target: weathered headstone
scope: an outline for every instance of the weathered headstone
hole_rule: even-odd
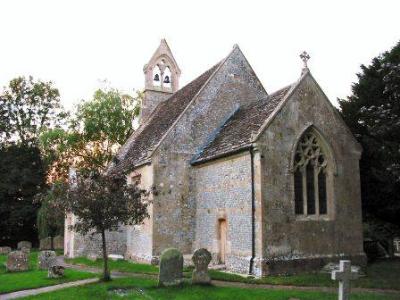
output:
[[[45,237],[47,238],[40,239],[40,244],[39,249],[42,250],[51,250],[51,238],[49,237]]]
[[[17,245],[17,249],[20,250],[23,248],[27,248],[31,249],[32,247],[32,243],[28,241],[20,241]]]
[[[158,285],[161,286],[172,286],[181,284],[183,281],[183,257],[181,253],[178,249],[170,248],[163,251],[161,255],[160,262],[159,280]]]
[[[59,278],[64,276],[65,265],[61,258],[53,257],[49,260],[48,274],[48,278]]]
[[[5,246],[1,247],[0,248],[0,254],[9,254],[11,251],[11,247]]]
[[[212,281],[208,273],[208,266],[212,258],[210,253],[207,249],[203,248],[202,248],[195,251],[192,257],[192,260],[195,266],[195,269],[193,270],[192,277],[192,283],[195,284],[208,284]]]
[[[64,237],[60,235],[56,236],[55,236],[53,241],[54,245],[54,249],[64,249]]]
[[[25,247],[23,247],[19,250],[25,253],[27,255],[31,254],[30,253],[31,248]]]
[[[351,261],[347,260],[341,260],[340,263],[340,269],[332,272],[332,277],[330,277],[334,280],[338,280],[339,282],[339,300],[348,300],[350,295],[350,281],[359,278],[359,277],[358,273],[354,272],[352,272],[351,267]]]
[[[29,268],[28,260],[28,256],[24,252],[20,251],[13,251],[8,254],[8,256],[6,266],[7,271],[10,272],[27,271]]]
[[[50,262],[55,256],[56,258],[56,253],[53,251],[45,250],[47,251],[41,251],[38,258],[38,265],[39,269],[45,269],[47,270],[49,268]]]

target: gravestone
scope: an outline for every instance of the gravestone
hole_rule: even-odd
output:
[[[0,247],[0,254],[9,254],[11,251],[11,247],[5,246],[4,247]]]
[[[192,257],[192,260],[195,266],[195,269],[193,270],[192,277],[192,283],[195,284],[208,284],[212,281],[208,273],[208,266],[212,258],[210,253],[207,249],[203,248],[202,248],[195,251]]]
[[[183,257],[181,253],[178,249],[170,248],[163,251],[161,255],[160,262],[159,280],[158,285],[161,286],[169,286],[180,285],[183,281]]]
[[[20,241],[17,245],[17,249],[20,250],[23,248],[27,248],[31,249],[32,247],[32,243],[28,241]]]
[[[60,235],[56,236],[55,236],[53,241],[54,243],[54,249],[64,249],[64,237]]]
[[[38,265],[39,269],[43,269],[47,270],[49,268],[50,262],[56,255],[55,251],[51,251],[47,250],[45,251],[40,251],[40,253],[38,259]]]
[[[10,272],[27,271],[29,268],[28,260],[28,256],[24,252],[20,251],[13,251],[8,254],[8,256],[6,266],[7,271]]]
[[[358,279],[359,277],[358,273],[354,272],[352,272],[351,267],[351,261],[347,260],[341,260],[340,263],[340,269],[332,272],[332,277],[330,277],[334,280],[338,280],[339,282],[339,300],[348,300],[350,296],[350,281],[353,280]]]
[[[51,238],[49,237],[45,237],[47,238],[40,239],[40,244],[39,249],[42,250],[51,250]]]
[[[30,253],[31,248],[25,247],[23,247],[19,250],[25,253],[27,255],[31,254]]]
[[[63,260],[56,257],[53,257],[49,259],[48,276],[48,278],[59,278],[64,276],[65,266]]]

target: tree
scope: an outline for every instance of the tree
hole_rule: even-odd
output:
[[[380,218],[400,226],[400,200],[399,196],[400,192],[400,41],[393,49],[373,59],[371,65],[367,66],[361,65],[361,73],[357,74],[358,82],[352,85],[352,95],[344,100],[339,100],[341,111],[346,122],[364,148],[360,166],[362,189],[363,210],[365,214]]]
[[[59,127],[62,123],[66,116],[60,104],[59,90],[54,87],[52,82],[36,81],[31,76],[27,78],[21,76],[11,80],[0,97],[0,139],[4,142],[20,142],[24,144],[29,144],[36,143],[39,135],[44,129],[49,128]]]
[[[36,223],[36,213],[39,206],[34,200],[34,196],[45,187],[45,177],[46,171],[38,148],[26,145],[21,144],[17,145],[10,145],[6,147],[0,147],[0,245],[6,244],[15,247],[18,241],[23,240],[28,240],[36,243],[37,230]]]
[[[107,244],[105,232],[110,231],[117,230],[120,225],[133,225],[142,223],[147,216],[147,203],[145,200],[145,192],[134,185],[127,183],[126,176],[122,175],[108,176],[94,172],[90,175],[81,175],[77,177],[75,181],[69,185],[65,184],[58,191],[58,204],[64,208],[68,213],[72,213],[78,218],[78,222],[74,225],[72,229],[84,235],[89,233],[101,235],[104,264],[103,280],[110,280],[110,274],[108,266]]]
[[[134,97],[122,93],[115,89],[111,89],[103,90],[99,89],[94,94],[93,99],[87,102],[82,102],[77,108],[75,116],[70,120],[68,130],[57,128],[45,132],[40,136],[41,146],[46,158],[52,165],[50,172],[51,180],[66,179],[68,175],[68,168],[73,165],[82,173],[89,173],[94,170],[99,171],[103,170],[109,163],[118,149],[127,139],[133,132],[133,119],[138,116],[139,112],[141,93]]]
[[[37,226],[40,239],[50,237],[51,243],[51,249],[54,250],[54,237],[63,233],[64,226],[65,212],[58,202],[57,200],[62,196],[59,194],[63,192],[63,185],[57,182],[52,185],[51,189],[49,189],[42,193],[36,195],[36,199],[41,205],[38,211],[37,216]]]

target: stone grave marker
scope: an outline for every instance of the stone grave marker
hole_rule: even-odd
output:
[[[28,258],[27,254],[21,251],[13,251],[8,254],[8,256],[6,266],[7,271],[10,272],[26,271],[29,269]]]
[[[183,281],[183,257],[181,253],[178,249],[170,248],[163,251],[161,255],[160,262],[159,280],[158,285],[161,286],[169,286],[180,285]]]
[[[5,246],[1,247],[0,248],[0,254],[9,254],[11,251],[11,247]]]
[[[195,284],[208,284],[212,281],[208,273],[208,266],[212,258],[210,253],[207,249],[203,248],[202,248],[195,251],[192,257],[192,260],[195,266],[195,269],[193,270],[192,277],[192,283]]]
[[[332,272],[332,277],[330,277],[334,280],[338,280],[339,282],[339,300],[348,300],[350,296],[350,281],[353,280],[358,279],[359,277],[358,273],[354,272],[352,272],[351,267],[351,261],[347,260],[341,260],[340,263],[340,269]]]
[[[40,244],[39,249],[42,250],[51,250],[51,238],[49,237],[45,237],[47,238],[40,239]]]
[[[56,257],[52,257],[49,261],[48,274],[48,278],[59,278],[64,276],[65,266],[63,260]]]
[[[51,251],[47,250],[45,251],[40,251],[40,253],[38,259],[38,265],[39,269],[46,270],[49,268],[49,264],[50,262],[56,255],[55,251]]]
[[[30,253],[31,248],[25,247],[23,247],[19,250],[25,253],[27,255],[31,254]]]
[[[20,241],[17,245],[17,249],[20,250],[23,248],[27,248],[31,249],[32,247],[32,243],[28,241]]]
[[[54,249],[64,249],[64,237],[60,235],[56,236],[55,236],[53,241],[54,245]]]

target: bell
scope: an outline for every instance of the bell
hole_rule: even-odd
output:
[[[154,79],[152,80],[156,81],[160,81],[159,74],[155,74]]]
[[[166,84],[170,83],[170,79],[168,75],[166,77],[165,75],[164,82],[164,83],[168,83]]]

